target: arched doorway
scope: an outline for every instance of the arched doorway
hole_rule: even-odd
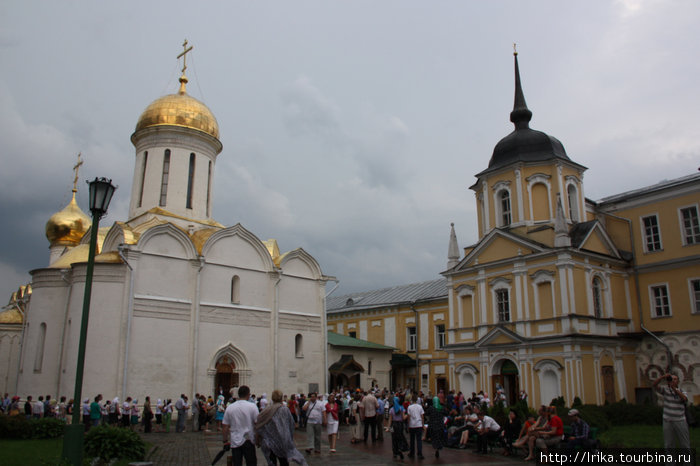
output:
[[[519,386],[519,382],[518,369],[515,363],[507,359],[505,359],[498,362],[494,367],[494,374],[492,377],[492,388],[491,399],[495,400],[498,389],[502,388],[506,396],[507,404],[512,405],[518,400]]]
[[[231,388],[239,386],[239,375],[236,371],[236,366],[234,361],[227,355],[222,355],[217,361],[215,368],[216,368],[215,383],[215,396],[222,392],[226,398],[227,397]]]

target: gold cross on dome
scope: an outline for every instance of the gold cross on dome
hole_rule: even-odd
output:
[[[518,44],[514,43],[513,44],[514,55],[517,55],[517,45]]]
[[[183,45],[183,52],[181,53],[177,56],[178,59],[182,57],[183,59],[183,65],[182,72],[184,76],[184,74],[187,67],[186,64],[186,54],[192,50],[194,46],[187,47],[188,43],[187,39],[185,39]]]
[[[79,167],[83,164],[83,160],[81,160],[81,153],[79,153],[78,156],[78,162],[74,165],[73,169],[75,173],[74,181],[73,186],[73,191],[75,192],[77,191],[77,187],[78,177]]]

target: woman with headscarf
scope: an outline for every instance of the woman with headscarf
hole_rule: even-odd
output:
[[[410,450],[404,434],[405,429],[404,424],[406,417],[405,408],[401,405],[399,396],[398,395],[390,397],[389,402],[392,407],[388,410],[389,414],[389,425],[387,430],[391,432],[392,442],[392,451],[393,457],[403,459],[403,452]]]
[[[432,401],[432,404],[429,404],[425,412],[427,418],[428,430],[432,445],[435,451],[435,457],[438,458],[440,450],[446,445],[446,440],[444,424],[444,408],[441,403],[439,398],[435,396]]]
[[[156,426],[156,432],[162,432],[163,430],[162,426],[163,424],[163,403],[162,399],[158,398],[156,404],[155,412]]]
[[[255,423],[256,445],[260,447],[268,466],[274,466],[279,461],[280,466],[288,466],[290,461],[303,465],[307,465],[303,456],[296,448],[293,437],[294,431],[294,421],[288,409],[284,409],[282,402],[283,395],[280,390],[274,390],[271,397],[272,403],[260,413]]]

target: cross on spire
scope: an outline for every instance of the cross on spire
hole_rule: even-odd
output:
[[[183,65],[182,72],[184,76],[185,72],[185,71],[187,67],[186,64],[186,54],[192,50],[194,46],[187,47],[188,43],[187,39],[185,39],[183,43],[183,52],[178,55],[177,58],[178,59],[182,57],[183,59]]]
[[[83,160],[81,158],[81,153],[79,153],[78,156],[78,160],[76,164],[75,166],[74,164],[73,170],[75,174],[73,185],[73,193],[77,192],[77,187],[78,177],[79,167],[83,164]]]

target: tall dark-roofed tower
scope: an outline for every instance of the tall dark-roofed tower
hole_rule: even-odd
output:
[[[476,193],[479,218],[479,233],[481,238],[494,228],[517,229],[522,235],[538,231],[539,240],[548,243],[547,239],[553,239],[557,200],[561,200],[567,223],[583,222],[585,214],[582,178],[586,167],[571,161],[559,140],[543,132],[530,128],[531,112],[526,103],[521,82],[517,52],[514,52],[515,86],[514,106],[509,118],[514,125],[514,130],[496,144],[487,168],[476,175],[478,181],[471,187]]]

